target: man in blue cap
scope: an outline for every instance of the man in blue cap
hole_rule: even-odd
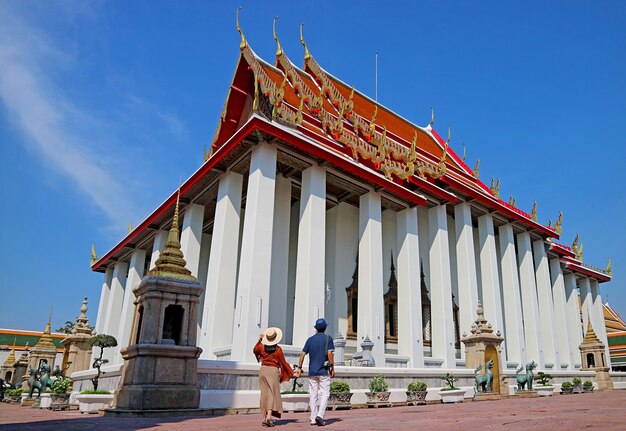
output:
[[[334,368],[334,358],[333,354],[334,348],[332,337],[325,334],[327,323],[324,318],[320,318],[316,322],[314,327],[317,333],[307,339],[299,359],[299,364],[295,373],[296,377],[300,378],[303,362],[306,354],[309,354],[309,373],[311,425],[325,426],[324,417],[329,397],[330,381],[335,375]]]

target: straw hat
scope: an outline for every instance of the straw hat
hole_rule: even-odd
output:
[[[265,332],[261,342],[264,345],[270,346],[278,344],[282,338],[282,330],[277,327],[269,327]]]

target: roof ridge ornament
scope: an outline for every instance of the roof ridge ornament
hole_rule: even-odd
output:
[[[609,257],[605,271],[610,277],[612,274],[611,264],[611,260]]]
[[[537,222],[537,202],[535,201],[534,200],[533,205],[531,212],[531,220],[535,222]]]
[[[561,235],[562,231],[562,225],[563,215],[562,211],[560,211],[555,226],[555,230],[557,234]]]
[[[239,12],[242,8],[241,6],[237,8],[236,15],[236,30],[240,33],[241,37],[240,50],[241,50],[245,49],[248,45],[246,39],[242,30],[239,24]]]
[[[432,127],[434,123],[435,119],[435,113],[434,108],[435,107],[431,106],[431,119],[428,125]]]
[[[303,36],[303,29],[304,23],[301,23],[300,28],[300,41],[304,48],[305,52],[304,59],[305,63],[310,57],[311,59],[311,55],[308,48]]]
[[[478,180],[479,176],[480,158],[477,158],[477,161],[473,171],[473,175],[476,180],[477,178]]]
[[[278,17],[279,16],[275,16],[274,18],[273,25],[273,37],[277,44],[276,57],[278,57],[282,55],[283,54],[283,50],[279,40],[277,36],[276,29],[276,24]]]
[[[91,249],[91,253],[90,266],[92,266],[96,261],[98,259],[97,256],[95,249],[95,243],[92,243]]]

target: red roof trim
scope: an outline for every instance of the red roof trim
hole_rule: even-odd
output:
[[[585,266],[576,261],[571,260],[565,257],[560,260],[565,264],[567,268],[575,272],[580,273],[589,277],[597,279],[600,282],[607,282],[611,280],[611,277],[606,274],[592,270],[592,269]]]

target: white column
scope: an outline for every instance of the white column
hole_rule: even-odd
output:
[[[116,336],[119,345],[115,348],[114,363],[121,363],[122,361],[120,350],[129,346],[133,322],[133,317],[135,313],[135,307],[134,300],[136,299],[133,290],[139,283],[144,275],[145,262],[146,256],[146,251],[141,249],[136,249],[131,256],[130,265],[124,291],[124,296],[119,329]]]
[[[493,218],[491,214],[487,214],[478,218],[479,241],[480,247],[480,260],[483,303],[484,312],[486,320],[492,325],[495,334],[499,331],[504,336],[504,327],[502,311],[502,303],[500,291],[500,279],[498,271],[497,253],[496,251]],[[502,354],[503,358],[507,358],[506,350],[507,348],[506,339],[502,344]]]
[[[523,323],[522,316],[522,307],[520,293],[520,284],[518,272],[513,229],[511,224],[507,224],[499,227],[499,234],[501,261],[503,296],[504,309],[505,331],[507,350],[507,360],[516,363],[518,366],[527,362]]]
[[[582,308],[583,330],[583,338],[587,331],[588,324],[593,312],[593,301],[591,293],[590,281],[587,277],[580,279],[580,299]],[[595,325],[593,319],[591,321],[594,331],[596,331]]]
[[[290,219],[291,209],[291,180],[280,175],[276,180],[273,235],[272,246],[272,258],[271,281],[270,299],[269,326],[276,326],[284,330],[292,322],[287,323],[287,314],[289,246]]]
[[[545,369],[545,363],[542,345],[542,339],[540,327],[540,320],[534,266],[529,232],[524,232],[517,235],[520,284],[523,309],[524,329],[527,353],[527,362],[533,361],[538,364],[539,369]]]
[[[550,368],[552,364],[554,370],[558,371],[560,362],[558,348],[555,344],[555,328],[553,299],[550,280],[549,267],[545,245],[545,242],[542,238],[533,242],[533,252],[534,256],[537,285],[537,290],[539,309],[541,321],[541,328],[543,343],[543,349],[546,368]]]
[[[428,209],[429,221],[429,236],[430,248],[429,253],[430,269],[431,303],[432,357],[443,360],[443,368],[451,369],[456,367],[455,350],[455,337],[453,319],[451,278],[450,271],[450,258],[448,240],[447,218],[445,204]]]
[[[383,279],[382,244],[382,227],[381,198],[379,194],[374,192],[370,192],[360,196],[359,227],[359,281],[357,339],[358,346],[364,337],[368,336],[374,344],[373,349],[373,358],[377,367],[385,367],[384,344],[385,329],[384,324]]]
[[[590,280],[591,293],[593,301],[593,306],[594,330],[597,336],[605,346],[605,359],[606,363],[605,366],[611,368],[610,355],[604,314],[604,310],[598,281],[595,278]]]
[[[271,271],[271,256],[277,153],[276,148],[266,143],[261,142],[252,150],[246,202],[246,212],[243,229],[237,292],[231,360],[247,362],[254,362],[253,347],[261,330],[267,328],[268,318]]]
[[[228,171],[220,179],[211,242],[211,250],[206,278],[206,283],[204,307],[204,314],[201,340],[199,345],[203,350],[201,358],[212,359],[216,357],[213,352],[216,347],[223,347],[231,344],[234,315],[238,257],[243,176],[237,173]]]
[[[124,294],[124,288],[128,271],[128,262],[117,262],[114,267],[110,294],[109,294],[107,310],[104,327],[102,333],[116,337],[119,330],[122,309]],[[105,356],[110,362],[113,358],[113,352],[109,349],[105,351]]]
[[[165,230],[159,230],[156,234],[153,245],[153,247],[151,256],[149,270],[153,269],[156,265],[156,261],[159,257],[161,252],[164,248],[168,238],[169,231]]]
[[[96,322],[95,330],[97,334],[102,334],[104,328],[106,317],[108,303],[111,287],[113,275],[113,268],[110,267],[105,270],[104,279],[101,290],[101,293]]]
[[[549,260],[553,299],[554,305],[554,317],[556,334],[556,338],[555,342],[558,343],[558,347],[560,362],[560,367],[555,368],[558,370],[566,366],[569,371],[574,369],[574,352],[570,351],[568,336],[566,298],[564,279],[559,258],[553,258]]]
[[[456,243],[457,267],[459,314],[459,329],[461,335],[465,333],[469,335],[471,327],[477,317],[476,313],[478,302],[478,288],[476,266],[476,261],[474,251],[474,241],[472,227],[472,222],[471,209],[469,203],[459,203],[454,208]],[[461,358],[465,359],[465,349],[461,345]]]
[[[208,306],[208,300],[205,305],[208,267],[210,257],[210,253],[212,236],[209,234],[202,234],[202,237],[200,253],[200,262],[198,276],[198,281],[203,289],[199,300],[198,307],[197,332],[197,345],[201,345],[201,340],[208,335],[207,328],[208,326],[207,313],[205,313],[205,306]],[[229,328],[233,326],[230,324]]]
[[[422,315],[420,287],[420,269],[419,265],[420,257],[419,250],[418,227],[417,208],[413,207],[397,213],[397,242],[398,246],[397,269],[398,295],[398,355],[410,357],[409,367],[418,368],[424,367],[424,351],[422,331]]]
[[[294,310],[293,333],[292,345],[297,346],[303,346],[307,338],[314,333],[313,325],[317,319],[325,316],[325,248],[326,214],[326,174],[324,169],[317,166],[313,166],[302,172],[302,180],[298,237],[298,246]]]
[[[326,333],[334,336],[340,331],[345,338],[347,327],[347,299],[346,288],[351,285],[356,263],[358,249],[359,229],[359,210],[348,203],[343,202],[327,212],[326,247],[326,277],[330,287],[330,298],[327,302],[326,314],[331,320],[327,319],[329,325]]]
[[[186,268],[189,269],[194,277],[198,277],[201,244],[204,213],[204,206],[194,204],[190,204],[185,209],[181,234],[181,247],[186,263]]]
[[[567,315],[566,314],[569,348],[574,369],[579,369],[582,365],[580,352],[578,348],[582,342],[583,338],[580,313],[579,297],[576,282],[576,278],[574,274],[570,273],[564,275],[564,283],[565,287]]]

